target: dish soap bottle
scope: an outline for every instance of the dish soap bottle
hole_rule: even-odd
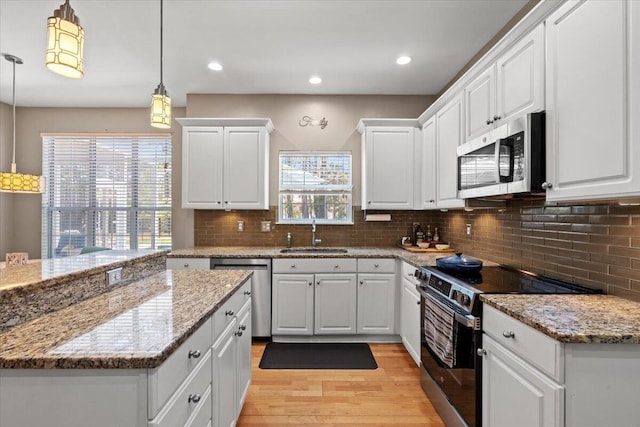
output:
[[[433,240],[432,236],[431,227],[429,224],[427,227],[426,240],[427,242],[431,242]]]
[[[288,232],[287,235],[287,248],[291,248],[292,246],[292,236],[290,232]]]
[[[435,242],[439,242],[440,241],[440,237],[438,231],[438,227],[435,227],[433,238],[434,243]]]

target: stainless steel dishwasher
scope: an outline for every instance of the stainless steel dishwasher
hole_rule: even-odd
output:
[[[252,337],[271,337],[271,331],[271,259],[243,259],[239,258],[227,259],[221,259],[211,258],[211,270],[253,270],[252,291],[252,303],[251,307],[252,311]]]

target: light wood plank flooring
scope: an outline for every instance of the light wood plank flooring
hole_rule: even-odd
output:
[[[252,382],[237,426],[274,426],[295,425],[307,427],[318,426],[408,426],[445,427],[442,421],[420,387],[419,370],[401,344],[369,344],[378,364],[377,370],[263,370],[258,367],[266,342],[257,342],[252,345]]]

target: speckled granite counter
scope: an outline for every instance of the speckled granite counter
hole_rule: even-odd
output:
[[[163,271],[131,284],[75,304],[18,326],[0,335],[0,368],[153,368],[158,366],[223,304],[253,273],[246,271],[203,271]]]
[[[451,253],[415,253],[404,250],[400,248],[370,248],[346,247],[348,253],[314,253],[284,254],[280,252],[284,247],[269,248],[253,247],[194,247],[196,248],[181,249],[175,250],[168,254],[167,257],[182,258],[309,258],[313,257],[324,258],[397,258],[408,262],[415,266],[435,266],[437,258],[453,255]],[[485,261],[485,265],[497,265],[497,264]]]
[[[517,295],[513,294],[501,295],[487,294],[480,297],[487,304],[563,343],[596,343],[619,344],[640,344],[640,303],[609,295],[530,295]]]
[[[27,265],[1,268],[0,270],[0,332],[25,322],[60,309],[110,290],[106,282],[106,270],[122,267],[122,281],[118,286],[124,286],[132,282],[164,270],[166,266],[166,251],[148,250],[131,250],[117,251],[113,250],[63,258],[38,260]]]

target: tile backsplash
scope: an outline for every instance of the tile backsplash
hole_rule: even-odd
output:
[[[640,206],[586,205],[545,206],[543,201],[510,201],[505,210],[448,211],[391,211],[392,222],[365,222],[362,211],[356,208],[354,212],[354,226],[317,225],[317,238],[323,239],[321,246],[372,247],[391,247],[396,245],[402,236],[411,235],[413,222],[440,227],[441,238],[454,248],[468,255],[595,287],[624,298],[640,301]],[[307,225],[290,225],[276,224],[276,208],[272,207],[269,211],[213,211],[195,210],[195,246],[240,246],[285,247],[287,233],[292,232],[293,246],[311,246],[311,227]],[[272,221],[272,232],[261,232],[261,221]],[[237,231],[237,221],[244,221],[244,232]],[[471,224],[472,236],[466,237],[466,224]]]

